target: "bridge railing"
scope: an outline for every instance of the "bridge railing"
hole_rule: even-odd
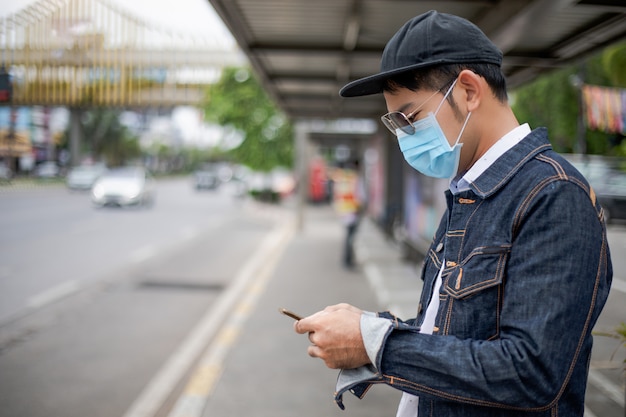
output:
[[[104,0],[42,0],[18,13],[0,20],[0,59],[11,75],[13,87],[13,104],[25,105],[114,106],[153,106],[187,104],[195,104],[202,100],[206,86],[217,79],[223,66],[243,65],[245,58],[235,46],[212,39],[201,39],[164,30],[127,13]]]

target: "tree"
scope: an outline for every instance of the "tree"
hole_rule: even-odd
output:
[[[141,156],[141,152],[138,140],[130,131],[129,129],[120,122],[120,110],[112,109],[96,108],[85,111],[81,120],[81,126],[84,139],[82,153],[90,156],[95,160],[99,160],[104,159],[109,166],[120,166],[125,164],[129,161]],[[68,147],[69,127],[64,134],[63,146]]]
[[[602,65],[607,73],[613,85],[617,87],[626,88],[626,71],[623,70],[626,68],[626,42],[609,47],[602,56]]]
[[[623,87],[626,80],[622,69],[626,59],[626,44],[618,44],[605,50],[574,67],[567,68],[541,76],[532,82],[519,88],[513,92],[513,110],[520,121],[528,122],[533,127],[546,126],[553,146],[558,152],[571,153],[577,149],[576,143],[578,135],[577,126],[580,106],[579,101],[579,88],[574,81],[576,76],[582,78],[583,83],[613,87]],[[619,135],[585,129],[585,138],[587,153],[593,154],[626,156],[626,148],[619,145],[623,138]]]
[[[287,119],[269,98],[256,79],[248,68],[228,68],[223,71],[221,79],[209,89],[208,97],[204,106],[206,118],[226,128],[235,129],[243,135],[243,140],[240,145],[230,152],[234,161],[241,163],[255,170],[262,171],[268,171],[278,166],[291,167],[293,163],[293,128]]]
[[[575,148],[577,121],[579,108],[576,88],[569,82],[570,76],[574,74],[574,70],[570,70],[554,72],[540,77],[531,83],[518,89],[514,94],[513,110],[520,121],[527,122],[533,127],[546,126],[549,130],[549,135],[554,148],[560,152],[572,152]]]

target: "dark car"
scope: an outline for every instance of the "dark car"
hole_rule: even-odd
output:
[[[596,194],[599,202],[602,206],[604,210],[607,223],[609,223],[615,220],[626,220],[626,174],[620,173],[614,173],[606,178],[604,182],[596,187]]]
[[[208,189],[215,189],[219,186],[221,181],[220,179],[218,166],[214,164],[205,164],[195,171],[193,175],[194,181],[194,185],[197,190]]]
[[[5,182],[10,182],[12,178],[12,172],[10,168],[5,164],[1,162],[0,163],[0,183]]]
[[[604,210],[607,223],[617,220],[626,220],[626,174],[620,168],[624,161],[622,159],[610,158],[594,155],[575,155],[564,155],[585,177],[593,188],[599,202],[602,206]]]
[[[90,190],[99,177],[106,173],[106,166],[99,164],[95,165],[82,165],[72,168],[69,172],[66,178],[66,185],[71,190]]]
[[[47,161],[41,163],[35,167],[34,176],[40,179],[51,179],[59,177],[61,173],[60,167],[56,163],[52,161]]]

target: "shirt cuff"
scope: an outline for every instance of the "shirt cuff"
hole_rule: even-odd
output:
[[[393,323],[390,319],[381,318],[374,314],[368,314],[368,312],[364,312],[361,316],[360,321],[360,328],[363,341],[366,352],[371,363],[375,368],[376,362],[385,339],[391,327],[393,327]]]
[[[343,404],[343,395],[348,389],[351,393],[359,398],[363,398],[369,387],[373,383],[381,382],[383,380],[372,365],[366,365],[357,368],[349,369],[342,369],[339,374],[336,385],[335,400],[338,405],[342,410],[346,408]]]

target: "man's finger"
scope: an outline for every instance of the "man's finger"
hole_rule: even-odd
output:
[[[310,356],[314,358],[320,358],[322,353],[321,349],[317,346],[313,345],[311,345],[307,348],[307,352],[309,355]]]
[[[304,318],[294,323],[294,328],[297,333],[302,334],[309,333],[313,330],[309,320],[306,320],[309,318]]]
[[[311,332],[316,330],[315,324],[317,323],[320,316],[328,314],[322,311],[314,314],[301,319],[295,323],[295,328],[296,332],[302,334]]]

